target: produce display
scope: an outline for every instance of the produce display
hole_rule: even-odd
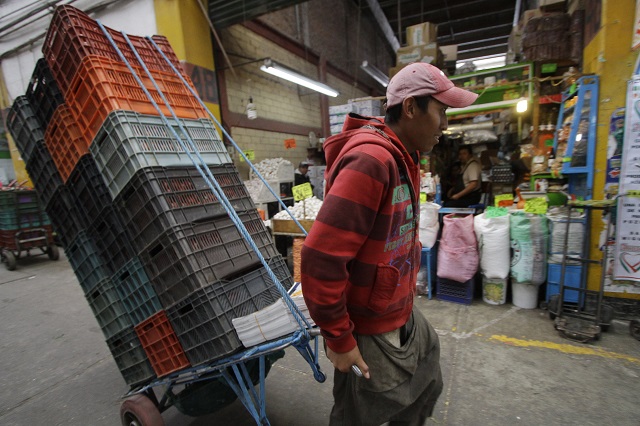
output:
[[[293,214],[296,219],[300,219],[315,220],[318,212],[322,205],[322,201],[315,196],[295,203],[293,207],[288,207],[289,211]],[[290,220],[291,216],[284,210],[273,216],[273,219]]]

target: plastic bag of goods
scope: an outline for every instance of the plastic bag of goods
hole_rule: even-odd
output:
[[[443,230],[441,238],[450,248],[457,248],[473,246],[476,247],[477,244],[476,237],[474,230],[474,219],[473,215],[468,215],[460,216],[453,214],[447,214],[443,220]]]
[[[441,239],[438,250],[437,265],[437,276],[441,278],[449,279],[454,281],[463,283],[474,277],[478,269],[479,258],[477,248],[475,244],[471,246],[461,247],[450,247],[445,241]]]
[[[483,297],[483,301],[489,304],[498,305],[506,303],[506,299],[508,283],[508,278],[489,278],[483,275],[482,279]]]
[[[585,229],[584,220],[584,213],[580,212],[576,210],[572,210],[570,219],[568,217],[567,207],[558,207],[550,209],[547,213],[547,217],[549,221],[550,246],[548,263],[561,264],[564,256],[564,244],[567,233],[567,220],[569,219],[569,230],[567,238],[567,264],[579,264],[579,261],[575,261],[570,260],[571,256],[581,257],[582,253]]]
[[[527,283],[539,285],[546,281],[547,267],[547,251],[548,229],[546,216],[519,212],[510,213],[510,233],[512,253],[511,262],[511,277],[514,283]]]
[[[510,270],[510,263],[511,251],[509,227],[510,220],[508,212],[504,209],[499,209],[504,211],[497,212],[491,211],[487,211],[480,215],[475,216],[474,221],[474,228],[478,244],[481,272],[486,278],[493,279],[502,279],[508,277]]]
[[[419,234],[419,238],[423,248],[432,248],[436,242],[439,230],[439,226],[438,213],[441,206],[431,202],[430,202],[420,204]]]

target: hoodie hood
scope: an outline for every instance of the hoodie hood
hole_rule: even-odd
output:
[[[325,154],[327,168],[326,171],[327,175],[331,172],[333,167],[343,155],[355,147],[362,144],[375,144],[383,147],[389,151],[398,162],[404,162],[407,166],[411,168],[415,167],[414,162],[409,154],[393,131],[385,125],[383,121],[377,118],[361,116],[354,113],[349,113],[346,119],[341,133],[330,137],[324,142],[323,147]],[[366,125],[372,126],[386,134],[389,138],[388,140],[373,130],[361,129]]]

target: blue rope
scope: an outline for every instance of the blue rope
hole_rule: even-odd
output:
[[[232,206],[202,157],[198,149],[167,100],[135,48],[126,34],[122,32],[129,46],[149,78],[188,142],[199,162],[193,157],[182,138],[180,138],[133,68],[114,41],[109,33],[99,20],[97,22],[101,29],[144,92],[156,110],[166,126],[178,142],[212,191],[221,203],[231,219],[245,239],[256,253],[270,278],[272,279],[306,338],[310,338],[307,331],[311,326],[292,300],[270,267]],[[180,75],[170,61],[163,55],[164,59],[171,65],[172,69]],[[184,79],[180,76],[185,86],[191,89]],[[200,99],[196,94],[195,99]]]

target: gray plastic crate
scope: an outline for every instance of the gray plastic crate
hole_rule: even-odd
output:
[[[146,167],[159,166],[188,166],[193,164],[183,147],[163,121],[161,117],[141,114],[131,111],[116,110],[109,114],[90,146],[90,151],[96,161],[98,168],[108,183],[110,193],[114,199],[139,169]],[[232,161],[212,122],[207,119],[180,119],[181,124],[186,130],[206,164],[214,165],[231,163]],[[166,118],[184,142],[185,146],[190,146],[188,140],[182,133],[174,119]]]

